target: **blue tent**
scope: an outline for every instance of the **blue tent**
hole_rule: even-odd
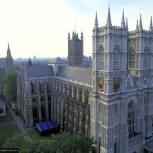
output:
[[[53,121],[49,121],[47,122],[43,122],[36,124],[36,128],[38,132],[42,135],[50,134],[51,133],[55,133],[59,131],[58,125]]]

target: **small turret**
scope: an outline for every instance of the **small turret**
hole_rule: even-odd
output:
[[[152,31],[153,31],[152,20],[152,15],[151,17],[149,30]]]
[[[32,62],[30,58],[29,58],[28,62],[28,66],[32,66]]]
[[[128,30],[128,19],[126,17],[126,27]]]
[[[106,26],[109,28],[112,27],[111,19],[110,8],[111,7],[108,7],[108,11],[107,22]]]
[[[96,11],[95,21],[94,28],[95,30],[98,29],[98,22],[97,13]]]
[[[72,37],[74,37],[75,33],[74,35],[74,31],[73,30]]]
[[[124,14],[124,10],[123,10],[121,22],[121,26],[124,30],[126,28],[125,23]]]
[[[81,32],[81,39],[83,39],[83,32]]]
[[[68,33],[68,40],[70,40],[70,33]]]
[[[143,29],[142,21],[141,14],[140,14],[139,27],[139,31],[142,31]]]
[[[136,27],[137,32],[139,29],[138,22],[138,18],[137,20]]]

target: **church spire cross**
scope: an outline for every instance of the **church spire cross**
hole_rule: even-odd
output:
[[[122,28],[126,28],[125,24],[124,11],[124,9],[122,15],[121,26]]]
[[[152,21],[152,15],[151,17],[149,30],[152,31],[153,30]]]
[[[109,5],[108,10],[107,23],[107,27],[111,27],[112,25],[111,20],[110,7]]]
[[[141,14],[140,15],[139,26],[139,30],[142,31],[143,29],[142,21]]]

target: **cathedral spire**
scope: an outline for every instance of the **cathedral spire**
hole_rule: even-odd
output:
[[[152,19],[152,15],[151,17],[149,30],[152,31],[153,30]]]
[[[137,20],[136,26],[136,30],[139,30],[138,22],[138,18]]]
[[[7,71],[11,71],[13,66],[13,59],[11,55],[10,47],[9,46],[9,42],[8,45],[7,52],[6,61],[6,65],[5,70]]]
[[[9,42],[8,45],[7,53],[11,52],[10,51]]]
[[[143,30],[142,21],[141,14],[140,14],[139,27],[139,31],[142,31]]]
[[[112,25],[111,20],[110,7],[109,5],[108,10],[107,23],[107,27],[111,27]]]
[[[125,24],[124,11],[125,10],[123,10],[121,23],[121,27],[124,28],[126,27]]]
[[[98,27],[98,23],[97,12],[96,13],[95,19],[95,23],[94,26],[96,30]]]
[[[8,43],[7,56],[11,56],[11,51],[10,50],[9,43]]]

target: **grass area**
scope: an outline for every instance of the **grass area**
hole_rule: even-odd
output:
[[[0,129],[0,149],[4,143],[5,143],[6,139],[11,137],[17,134],[20,134],[20,132],[17,126],[15,125],[10,125],[6,126],[1,126]]]
[[[6,111],[6,116],[0,118],[0,122],[8,122],[13,121],[12,115],[11,114],[9,110]]]
[[[42,140],[46,139],[51,138],[51,135],[46,136],[42,136],[37,132],[35,128],[28,128],[30,129],[26,129],[27,134],[31,137],[32,140]]]

